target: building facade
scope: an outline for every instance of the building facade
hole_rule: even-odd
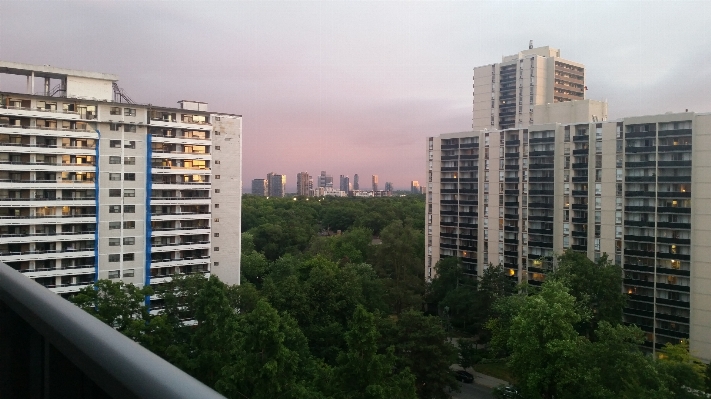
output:
[[[333,176],[326,173],[326,171],[321,171],[321,173],[318,178],[318,187],[329,188],[333,188]]]
[[[533,118],[533,106],[543,104],[585,99],[585,73],[583,64],[560,58],[560,50],[548,47],[533,48],[530,44],[528,49],[513,55],[502,57],[502,62],[473,68],[473,130],[493,129],[522,128],[534,123]]]
[[[27,76],[27,93],[0,91],[0,179],[4,182],[0,187],[0,260],[59,294],[71,294],[99,279],[121,280],[140,285],[160,284],[179,274],[213,273],[229,284],[239,284],[241,200],[241,116],[209,112],[205,103],[181,100],[179,108],[135,104],[118,86],[114,75],[0,61],[0,74]],[[36,79],[45,83],[38,92],[35,88]]]
[[[385,185],[385,190],[383,191],[389,192],[393,192],[394,190],[392,182],[386,182]]]
[[[372,191],[379,191],[378,186],[378,175],[372,175],[371,181],[372,183]]]
[[[340,179],[339,185],[340,191],[343,191],[347,193],[350,191],[350,179],[349,177],[344,175],[340,175]]]
[[[297,174],[297,195],[302,196],[309,196],[312,194],[313,186],[313,179],[309,176],[308,172],[301,172]]]
[[[359,191],[360,190],[359,181],[359,176],[360,175],[356,174],[354,176],[353,186],[353,190],[355,191]]]
[[[268,173],[268,196],[273,197],[284,197],[285,195],[286,175],[275,174],[273,173]]]
[[[253,179],[252,182],[252,188],[251,192],[253,195],[260,196],[267,196],[268,194],[268,180],[266,179]]]

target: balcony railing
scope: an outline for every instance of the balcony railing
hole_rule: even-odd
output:
[[[4,264],[0,264],[0,317],[2,321],[0,339],[0,356],[3,360],[0,369],[0,384],[5,397],[40,397],[52,399],[64,397],[87,398],[120,398],[135,399],[164,398],[183,399],[192,398],[215,399],[224,397],[84,311]]]

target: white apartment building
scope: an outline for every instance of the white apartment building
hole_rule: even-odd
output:
[[[538,105],[585,99],[585,73],[583,64],[560,58],[560,50],[546,46],[534,49],[531,43],[528,49],[513,55],[502,57],[502,62],[473,68],[473,130],[492,129],[524,128],[533,123],[533,106]]]
[[[135,103],[116,85],[116,75],[0,61],[0,235],[0,260],[58,294],[70,294],[99,279],[121,280],[140,285],[159,284],[178,274],[213,273],[229,284],[239,284],[240,256],[242,118],[238,115],[208,112],[206,103],[180,100],[178,108]],[[3,78],[7,75],[27,76],[26,93],[3,91]]]

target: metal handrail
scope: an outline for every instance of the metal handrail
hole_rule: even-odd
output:
[[[92,381],[112,398],[142,399],[166,398],[181,399],[193,398],[212,399],[225,399],[221,395],[89,314],[6,265],[0,263],[0,300],[62,354]]]

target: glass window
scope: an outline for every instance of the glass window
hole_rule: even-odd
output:
[[[132,124],[124,124],[124,132],[131,132],[135,133],[136,131],[136,125]]]
[[[111,230],[120,229],[121,227],[121,222],[109,222],[109,229]]]
[[[127,181],[135,181],[135,173],[124,173],[124,180]]]
[[[109,126],[109,130],[112,131],[119,131],[119,129],[120,125],[116,123],[110,123]]]
[[[109,254],[108,257],[108,261],[111,262],[119,262],[120,260],[120,254]]]
[[[127,253],[123,254],[123,260],[126,261],[133,261],[135,257],[135,254],[133,253]]]
[[[135,205],[124,205],[123,209],[124,213],[135,213]]]
[[[108,278],[111,279],[115,279],[120,278],[120,270],[114,270],[108,272]]]
[[[135,243],[135,237],[124,237],[123,240],[123,244],[126,245],[134,245]]]
[[[114,181],[120,181],[121,179],[121,174],[119,173],[109,173],[109,180]]]
[[[136,116],[136,109],[132,108],[124,108],[124,115],[127,116]]]
[[[109,197],[120,197],[121,195],[121,189],[109,189]]]
[[[124,148],[136,149],[135,141],[127,141],[125,142],[124,143]]]
[[[135,229],[135,221],[124,221],[123,224],[123,228],[126,229]]]
[[[121,206],[119,205],[110,205],[109,208],[109,213],[120,213],[121,211]]]
[[[125,272],[123,273],[124,277],[134,277],[134,269],[128,269],[123,271]]]
[[[121,157],[119,156],[110,156],[109,159],[109,163],[112,164],[120,164],[121,162]]]
[[[135,197],[135,189],[125,189],[124,192],[124,197]]]
[[[120,238],[109,238],[109,246],[120,246]]]
[[[135,165],[136,159],[135,157],[124,157],[124,164],[127,165]]]
[[[109,143],[111,148],[120,148],[121,146],[121,140],[110,140],[110,142]]]
[[[121,111],[121,108],[119,107],[111,107],[110,110],[110,115],[120,115]]]

